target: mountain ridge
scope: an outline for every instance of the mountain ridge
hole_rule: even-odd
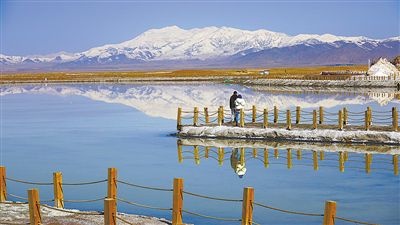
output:
[[[375,57],[377,52],[383,56],[391,56],[399,53],[400,36],[383,39],[373,39],[363,36],[351,37],[337,36],[330,34],[300,34],[293,36],[282,33],[261,29],[253,31],[239,29],[228,27],[217,27],[213,26],[201,28],[183,29],[177,26],[170,26],[158,29],[150,29],[130,40],[115,44],[108,44],[92,48],[82,52],[74,53],[61,52],[44,56],[7,56],[0,53],[0,64],[4,66],[33,65],[45,65],[49,68],[56,68],[81,67],[91,65],[105,65],[130,64],[135,67],[140,67],[146,64],[159,64],[169,68],[174,61],[186,61],[189,66],[197,60],[199,65],[207,65],[208,60],[212,63],[219,61],[221,66],[230,67],[239,56],[243,57],[254,58],[254,54],[259,56],[261,52],[268,52],[279,49],[285,50],[294,46],[301,46],[305,48],[317,48],[337,50],[350,46],[365,56],[363,57],[357,56],[356,64],[370,57]],[[313,62],[317,54],[307,56],[309,61]],[[338,63],[349,63],[349,60],[343,60]],[[317,63],[329,63],[329,56],[326,61]],[[294,64],[303,65],[303,61]],[[270,54],[268,58],[275,56]]]

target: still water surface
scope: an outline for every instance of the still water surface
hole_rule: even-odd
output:
[[[339,216],[388,225],[400,223],[400,208],[399,177],[393,174],[392,154],[374,154],[370,174],[365,171],[364,154],[350,153],[344,172],[338,170],[337,152],[325,152],[325,160],[318,162],[318,169],[314,170],[312,158],[313,145],[306,147],[302,161],[296,161],[293,154],[293,166],[288,170],[285,148],[279,150],[281,157],[273,158],[274,150],[269,148],[270,164],[266,169],[262,156],[264,150],[259,149],[259,157],[252,159],[252,148],[247,148],[246,174],[241,179],[235,173],[229,161],[221,163],[212,158],[202,159],[197,163],[193,158],[193,147],[184,147],[186,158],[179,163],[176,138],[168,135],[176,131],[176,107],[181,106],[188,109],[197,106],[217,107],[221,105],[229,106],[227,100],[234,89],[243,94],[249,105],[255,104],[261,107],[270,107],[277,105],[283,109],[300,105],[304,108],[314,108],[321,105],[330,110],[335,111],[343,107],[356,111],[362,111],[368,106],[381,111],[389,110],[400,103],[393,93],[377,95],[343,95],[336,93],[280,93],[254,90],[248,87],[204,84],[200,85],[53,85],[1,86],[1,164],[7,167],[8,177],[34,181],[51,182],[53,172],[62,171],[64,182],[74,182],[106,179],[108,167],[117,167],[119,179],[134,183],[171,189],[173,177],[184,177],[186,191],[213,196],[240,199],[244,187],[254,187],[256,201],[280,208],[303,212],[323,213],[324,200],[333,200],[338,202],[337,212]],[[188,210],[209,215],[231,218],[241,218],[241,204],[233,202],[227,203],[186,196],[184,206]],[[169,208],[172,203],[172,193],[138,189],[119,184],[118,197],[140,203]],[[256,207],[254,207],[254,220],[261,224],[321,224],[322,218],[287,214]],[[65,199],[95,199],[106,195],[106,183],[84,186],[64,186]],[[120,203],[117,210],[124,212],[171,218],[169,212],[144,209]],[[220,222],[184,214],[184,222],[199,224],[239,224],[234,222]],[[102,210],[102,202],[94,203],[66,203],[66,207],[84,210]],[[9,193],[26,196],[26,190],[32,186],[8,182]],[[40,186],[40,199],[52,199],[52,187]],[[224,157],[229,160],[232,148],[226,145]],[[337,221],[339,225],[348,223]]]

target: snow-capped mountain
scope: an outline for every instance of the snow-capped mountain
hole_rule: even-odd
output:
[[[148,30],[135,38],[118,44],[110,44],[93,48],[83,52],[70,54],[65,52],[44,56],[12,56],[0,55],[0,63],[4,65],[33,64],[47,64],[68,66],[99,65],[130,64],[137,66],[144,63],[151,63],[159,65],[170,65],[174,62],[206,65],[211,63],[215,65],[228,66],[236,59],[246,57],[250,59],[272,50],[274,51],[295,49],[299,52],[301,48],[313,48],[317,52],[307,58],[311,65],[317,55],[319,47],[323,50],[330,49],[334,51],[339,49],[343,54],[350,49],[357,50],[356,61],[360,61],[359,53],[365,55],[361,59],[379,56],[385,56],[390,57],[399,53],[400,37],[378,40],[362,37],[345,37],[328,34],[321,35],[307,34],[302,34],[291,36],[281,33],[264,30],[249,31],[226,27],[210,27],[190,29],[186,30],[176,26],[165,27],[165,28]],[[346,58],[332,63],[354,63]],[[277,55],[269,52],[272,56]],[[239,65],[235,61],[235,66]],[[269,62],[261,62],[264,64]]]

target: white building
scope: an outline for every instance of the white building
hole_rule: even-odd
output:
[[[262,70],[258,72],[260,73],[258,74],[263,75],[267,75],[271,72],[268,70]]]

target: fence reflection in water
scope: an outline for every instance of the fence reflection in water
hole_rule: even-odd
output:
[[[236,165],[244,166],[247,162],[257,160],[264,164],[265,169],[272,165],[280,165],[284,164],[289,170],[296,166],[301,166],[312,167],[316,172],[319,168],[330,167],[336,167],[341,172],[345,172],[345,163],[352,163],[346,168],[353,170],[361,170],[371,174],[371,171],[391,171],[396,177],[399,173],[398,153],[391,154],[391,160],[373,160],[373,153],[369,152],[361,153],[351,153],[349,158],[349,151],[327,152],[320,150],[314,150],[296,149],[290,148],[280,149],[276,147],[257,148],[241,147],[229,147],[201,146],[197,145],[183,144],[181,140],[177,140],[177,154],[179,163],[189,159],[193,160],[195,164],[200,164],[201,159],[211,159],[217,161],[221,167],[225,162],[229,162],[236,174],[238,168],[232,165]],[[334,166],[329,163],[324,164],[323,161],[337,161],[337,166]],[[274,159],[279,158],[286,159],[286,164]],[[295,153],[296,160],[292,159]]]

